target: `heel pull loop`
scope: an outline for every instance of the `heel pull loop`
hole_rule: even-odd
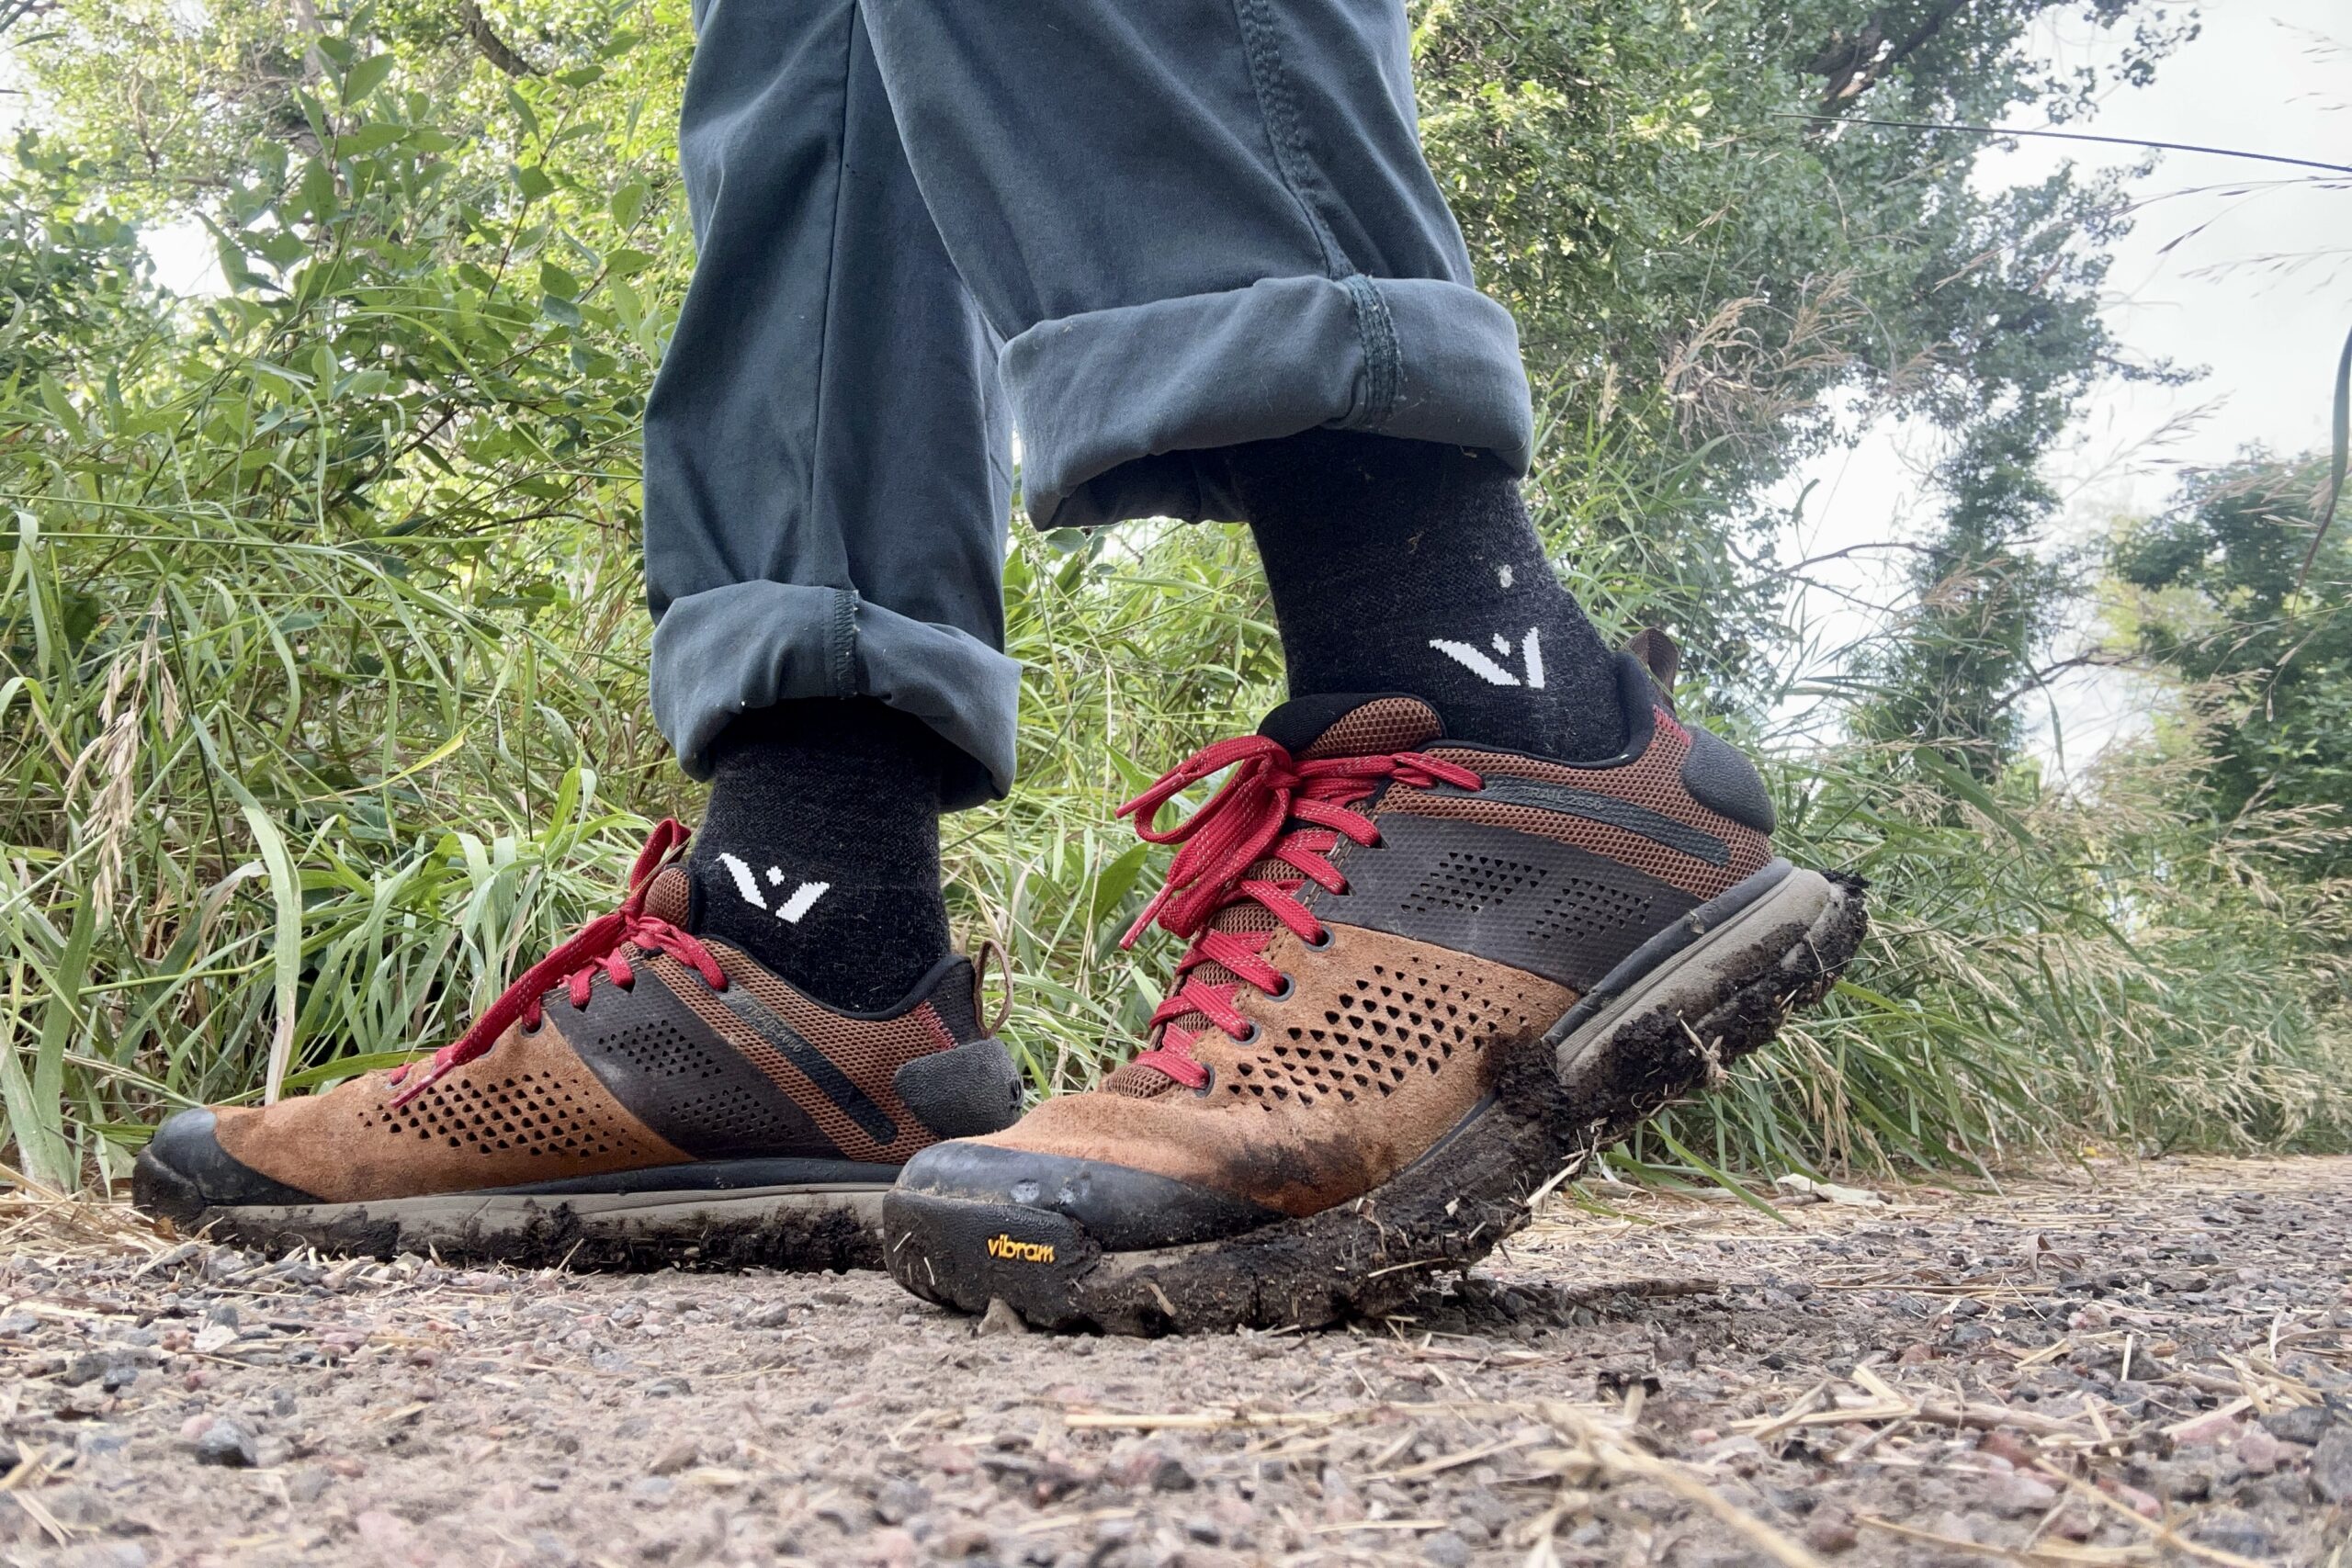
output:
[[[1674,714],[1674,691],[1679,672],[1680,656],[1679,649],[1666,632],[1657,627],[1645,627],[1633,636],[1626,644],[1626,650],[1641,660],[1649,671],[1661,701],[1669,715]]]
[[[1013,1005],[1012,970],[1007,950],[993,937],[981,938],[974,955],[973,1006],[976,1020],[983,1015],[985,1008],[985,981],[992,966],[1002,976],[1002,1000],[996,1016],[984,1026],[983,1032],[987,1038],[999,1038],[1002,1028],[1009,1020]]]

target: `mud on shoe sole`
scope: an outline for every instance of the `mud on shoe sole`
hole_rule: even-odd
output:
[[[606,1269],[754,1267],[834,1271],[880,1266],[879,1218],[888,1179],[711,1190],[561,1194],[460,1193],[367,1202],[208,1206],[180,1173],[143,1155],[134,1168],[134,1201],[141,1209],[170,1217],[179,1231],[274,1254],[304,1245],[326,1253],[390,1258],[406,1251],[453,1261]]]
[[[1550,1032],[1503,1064],[1495,1093],[1415,1164],[1364,1197],[1310,1217],[1276,1223],[1225,1239],[1152,1250],[1104,1252],[1077,1222],[1051,1211],[893,1190],[883,1201],[884,1259],[894,1279],[919,1297],[970,1314],[1001,1299],[1033,1326],[1143,1334],[1328,1324],[1390,1314],[1409,1302],[1432,1275],[1465,1270],[1531,1218],[1531,1199],[1671,1100],[1709,1085],[1731,1063],[1769,1043],[1792,1010],[1819,999],[1857,949],[1866,926],[1861,884],[1774,863],[1634,953]]]

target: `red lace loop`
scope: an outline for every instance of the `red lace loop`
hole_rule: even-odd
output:
[[[1194,1036],[1172,1026],[1172,1021],[1197,1012],[1234,1040],[1248,1040],[1251,1025],[1234,1006],[1235,985],[1211,984],[1193,972],[1213,962],[1260,991],[1276,995],[1284,980],[1261,955],[1274,933],[1209,930],[1216,914],[1238,902],[1255,902],[1304,942],[1321,942],[1325,931],[1295,895],[1308,880],[1336,894],[1346,883],[1328,857],[1342,837],[1367,846],[1379,837],[1372,819],[1348,808],[1391,779],[1421,788],[1442,782],[1471,790],[1483,786],[1478,773],[1424,753],[1411,752],[1302,761],[1264,735],[1224,740],[1195,753],[1118,810],[1148,842],[1182,844],[1160,887],[1122,942],[1130,947],[1151,923],[1193,942],[1178,964],[1176,987],[1153,1013],[1148,1028],[1161,1031],[1158,1043],[1135,1059],[1195,1089],[1207,1082],[1207,1070],[1190,1054]],[[1155,827],[1159,809],[1185,788],[1228,767],[1231,774],[1202,807],[1163,831]],[[1259,863],[1273,863],[1297,874],[1250,877]]]
[[[406,1104],[446,1073],[485,1054],[514,1022],[536,1027],[543,1018],[543,998],[560,984],[574,1008],[585,1008],[599,972],[626,988],[635,978],[629,950],[666,953],[693,966],[716,988],[724,989],[728,981],[718,963],[693,935],[665,920],[645,913],[643,907],[653,876],[688,839],[691,830],[674,819],[665,819],[653,829],[629,873],[628,896],[617,908],[594,919],[512,983],[458,1040],[437,1051],[419,1074],[414,1063],[392,1072],[389,1081],[399,1088],[389,1102],[393,1109]]]

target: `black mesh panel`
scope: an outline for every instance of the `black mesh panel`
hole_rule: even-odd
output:
[[[1334,862],[1348,879],[1349,894],[1337,896],[1312,887],[1306,900],[1320,919],[1424,941],[1512,966],[1585,992],[1644,942],[1696,906],[1694,897],[1628,866],[1570,845],[1473,822],[1396,813],[1379,817],[1383,848],[1344,845]]]
[[[840,1153],[803,1111],[650,974],[641,970],[628,991],[599,979],[585,1013],[573,1013],[560,994],[548,1002],[565,1037],[616,1099],[668,1142],[699,1158],[729,1158],[777,1156],[835,1156]]]

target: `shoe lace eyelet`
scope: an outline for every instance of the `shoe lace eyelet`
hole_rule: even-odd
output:
[[[1303,944],[1306,950],[1317,952],[1328,950],[1335,940],[1335,934],[1330,927],[1323,926],[1317,938],[1304,941]]]
[[[1243,1033],[1230,1037],[1237,1045],[1249,1045],[1256,1043],[1261,1037],[1263,1032],[1260,1025],[1252,1020]]]
[[[1191,1091],[1195,1097],[1205,1099],[1211,1094],[1216,1083],[1216,1073],[1213,1066],[1204,1065],[1204,1076],[1202,1082]]]
[[[543,1016],[541,1019],[524,1022],[519,1025],[516,1032],[518,1037],[525,1038],[534,1037],[541,1032],[546,1025]]]
[[[1288,1001],[1295,993],[1296,987],[1294,976],[1284,971],[1279,975],[1279,984],[1278,988],[1262,993],[1269,1001],[1277,1002]]]

